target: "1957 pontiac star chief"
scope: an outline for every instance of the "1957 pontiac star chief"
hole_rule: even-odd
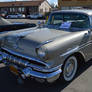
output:
[[[0,39],[1,48],[0,55],[0,60],[5,63],[9,67],[12,72],[18,76],[18,81],[21,82],[21,80],[24,80],[28,78],[33,78],[40,82],[47,82],[51,83],[58,79],[58,78],[62,79],[67,82],[69,82],[74,79],[78,69],[78,67],[82,62],[86,62],[92,58],[92,11],[90,10],[64,10],[62,11],[52,12],[47,23],[43,26],[42,26],[35,28],[29,28],[27,29],[10,32],[4,33],[6,34],[1,34]]]

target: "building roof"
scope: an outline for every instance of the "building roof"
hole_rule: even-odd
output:
[[[64,7],[77,7],[84,6],[82,7],[86,6],[84,7],[88,6],[92,6],[92,0],[58,0],[58,2],[59,8]]]
[[[17,1],[13,2],[15,1],[9,2],[0,2],[0,7],[6,7],[19,6],[38,6],[44,1],[46,0],[31,0],[29,1]]]
[[[84,13],[88,15],[92,15],[92,10],[84,9],[73,9],[71,10],[64,10],[54,11],[57,12],[73,12],[74,13],[75,12],[80,13]]]

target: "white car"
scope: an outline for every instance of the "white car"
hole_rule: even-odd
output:
[[[23,14],[16,14],[12,15],[8,15],[6,18],[25,18],[25,15]]]
[[[40,14],[33,14],[31,15],[26,16],[29,18],[36,19],[44,17]]]

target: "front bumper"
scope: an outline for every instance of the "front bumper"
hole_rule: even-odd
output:
[[[30,63],[26,60],[21,59],[20,57],[15,57],[20,55],[13,56],[14,54],[13,52],[11,56],[11,54],[8,53],[10,52],[2,52],[4,51],[0,52],[1,58],[0,56],[0,60],[2,60],[6,65],[7,63],[9,67],[9,65],[12,66],[10,65],[15,66],[17,67],[15,67],[18,71],[19,69],[20,74],[19,75],[24,79],[29,78],[27,77],[31,78],[30,77],[37,79],[38,80],[42,79],[40,80],[47,80],[49,82],[53,82],[59,78],[61,71],[62,73],[61,66],[63,65],[56,66],[58,67],[50,68],[46,68],[48,69],[43,68],[40,66],[34,65]],[[34,61],[39,61],[35,59]],[[23,67],[24,68],[21,67],[22,65]]]
[[[24,78],[25,79],[27,77],[33,77],[38,80],[40,81],[40,79],[43,80],[41,79],[46,80],[49,82],[53,82],[59,78],[60,74],[62,71],[63,70],[59,69],[56,71],[48,73],[45,73],[32,70],[29,66],[28,68],[26,68],[22,70],[23,74],[21,75],[23,79]]]

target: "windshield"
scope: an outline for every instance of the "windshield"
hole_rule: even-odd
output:
[[[90,26],[89,19],[87,15],[79,13],[53,13],[50,17],[47,24],[48,27],[61,28],[69,28],[67,29],[72,28],[89,28]]]

